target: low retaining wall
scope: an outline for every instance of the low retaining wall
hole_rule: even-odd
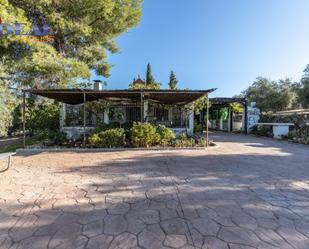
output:
[[[66,134],[67,139],[77,139],[83,136],[84,130],[84,128],[82,127],[62,127],[61,126],[60,131]],[[88,134],[95,129],[95,127],[91,127],[87,126],[89,127],[85,127],[86,133],[87,134]]]
[[[15,154],[31,153],[52,152],[82,152],[86,153],[105,152],[111,152],[132,151],[182,151],[187,150],[192,151],[201,150],[205,150],[217,148],[219,147],[219,146],[215,144],[207,147],[185,147],[181,148],[177,147],[162,147],[140,148],[59,148],[27,148],[17,149]]]
[[[309,114],[304,113],[306,114],[300,113],[300,114],[291,112],[293,113],[273,114],[265,114],[261,116],[261,121],[259,122],[266,123],[293,123],[294,125],[295,126],[290,126],[290,131],[288,137],[289,140],[292,140],[296,142],[305,144],[309,144],[309,127],[307,124],[309,121]]]

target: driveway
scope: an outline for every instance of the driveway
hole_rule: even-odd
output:
[[[300,145],[249,136],[218,133],[213,135],[220,147],[202,151],[134,151],[107,153],[41,153],[15,156],[11,168],[0,176],[0,248],[28,249],[59,248],[103,248],[142,248],[157,249],[161,248],[246,249],[254,248],[267,249],[309,249],[309,146]]]

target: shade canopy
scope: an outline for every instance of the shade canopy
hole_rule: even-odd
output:
[[[220,97],[222,98],[218,97],[220,98],[210,98],[209,100],[213,106],[218,105],[218,106],[223,105],[227,105],[233,103],[239,103],[244,105],[245,103],[246,105],[246,98],[232,98]]]
[[[60,102],[73,105],[82,104],[84,101],[84,93],[87,102],[103,99],[107,101],[124,101],[137,102],[141,101],[141,96],[145,100],[149,100],[155,102],[163,104],[174,105],[182,105],[187,104],[193,102],[199,98],[208,94],[216,90],[214,87],[213,89],[203,90],[100,90],[78,89],[37,89],[23,90],[26,92],[56,100]]]

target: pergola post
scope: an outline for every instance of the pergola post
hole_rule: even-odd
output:
[[[245,100],[244,103],[244,113],[245,111],[244,116],[244,120],[245,124],[244,125],[244,131],[246,136],[248,133],[248,107],[247,100]]]
[[[206,118],[206,147],[210,146],[209,145],[209,126],[208,128],[209,124],[209,96],[207,93],[207,102],[206,113],[207,117]]]
[[[83,147],[86,147],[86,94],[87,93],[83,92]]]
[[[26,145],[26,140],[25,125],[25,121],[26,123],[25,119],[26,103],[26,93],[27,92],[23,91],[23,103],[22,112],[23,128],[23,146],[25,149]]]
[[[144,111],[143,106],[143,93],[141,90],[140,97],[140,107],[141,105],[140,110],[141,114],[140,112],[141,123],[143,123],[144,120],[143,109]]]

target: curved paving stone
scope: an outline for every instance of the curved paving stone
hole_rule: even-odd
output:
[[[10,248],[13,242],[12,241],[6,234],[2,234],[1,236],[0,234],[0,248],[6,249]]]
[[[97,210],[93,210],[89,212],[85,212],[85,213],[79,215],[79,217],[78,222],[84,224],[92,223],[93,222],[99,220],[103,220],[107,214],[106,210],[104,209],[101,209]]]
[[[175,210],[167,208],[164,208],[159,210],[160,218],[162,220],[166,220],[176,218],[180,217],[179,216],[177,212],[177,210]]]
[[[230,242],[229,246],[229,249],[254,249],[257,247],[253,247],[244,245],[236,244],[232,244]],[[270,247],[269,247],[268,249],[275,249]],[[261,249],[263,248],[259,247],[257,248]],[[265,247],[264,249],[266,249]]]
[[[15,241],[17,242],[29,237],[35,232],[36,228],[35,223],[37,220],[38,219],[37,216],[33,215],[26,215],[28,216],[24,216],[19,219],[11,230],[10,233],[11,238]]]
[[[159,214],[158,211],[154,210],[152,210],[148,209],[150,210],[140,211],[139,217],[144,223],[148,225],[155,224],[160,222]]]
[[[121,234],[116,237],[115,237],[110,246],[109,249],[129,249],[137,247],[137,240],[136,236],[129,233],[124,233],[122,234]]]
[[[209,236],[205,237],[205,239],[202,249],[230,249],[230,246],[229,248],[228,243],[224,242],[221,240],[215,237],[207,237]]]
[[[160,223],[163,229],[166,234],[179,234],[184,235],[188,232],[188,228],[185,220],[181,218],[172,218],[174,219],[165,220],[161,222]]]
[[[21,248],[26,249],[38,249],[47,248],[48,243],[50,238],[49,236],[37,236],[35,237],[31,237],[22,241],[20,244]]]
[[[93,237],[99,235],[103,233],[103,220],[98,220],[91,223],[89,223],[83,226],[83,232],[82,230],[83,235],[84,235],[90,238],[91,237]]]
[[[48,245],[51,248],[62,247],[67,246],[67,248],[72,248],[78,244],[79,244],[79,241],[84,241],[86,237],[80,237],[80,233],[82,228],[81,225],[77,224],[68,224],[59,228],[56,233],[52,236],[50,241]]]
[[[265,229],[259,228],[255,230],[255,234],[264,242],[265,242],[270,246],[281,248],[283,248],[292,249],[293,247],[286,242],[278,233],[273,230],[269,229]]]
[[[127,223],[123,215],[107,215],[104,220],[104,233],[110,235],[117,235],[122,233],[126,231],[127,229]]]
[[[210,219],[204,218],[200,218],[192,220],[192,224],[194,228],[196,228],[202,235],[209,236],[216,236],[220,228],[220,224],[219,226],[217,223]]]
[[[136,235],[140,233],[146,226],[146,224],[141,220],[135,216],[131,216],[130,213],[127,216],[126,214],[127,227],[127,231],[131,233]]]
[[[87,249],[108,249],[111,242],[113,238],[113,236],[109,236],[109,235],[102,234],[91,238],[88,243],[87,245]]]
[[[140,245],[144,248],[149,249],[153,249],[162,248],[165,237],[165,235],[161,229],[159,225],[152,225],[150,226],[149,226],[145,229],[138,235],[138,239],[139,245]]]
[[[167,235],[165,239],[163,244],[166,246],[174,248],[180,248],[186,245],[187,243],[187,241],[186,236],[182,235]]]
[[[238,227],[223,227],[220,231],[218,235],[218,238],[226,242],[238,244],[241,244],[250,246],[257,247],[260,241],[256,235],[250,230]]]
[[[127,203],[119,203],[114,205],[109,208],[108,209],[108,213],[111,214],[123,214],[127,213],[130,209],[130,205]]]
[[[292,247],[299,249],[307,249],[309,246],[309,238],[306,237],[302,234],[298,232],[293,228],[292,227],[286,228],[288,227],[283,227],[278,229],[278,233],[287,240]]]

